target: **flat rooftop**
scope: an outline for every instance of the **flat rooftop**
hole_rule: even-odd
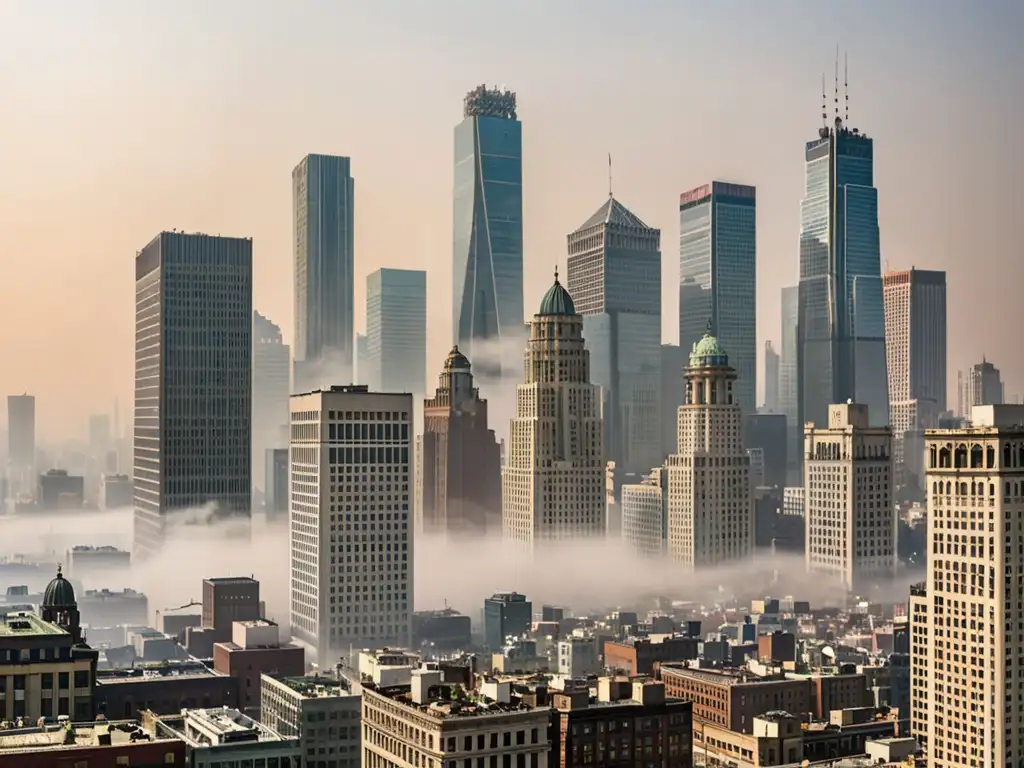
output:
[[[663,664],[661,668],[663,672],[668,671],[699,681],[719,685],[751,685],[786,682],[787,678],[779,675],[767,676],[761,676],[735,669],[724,670],[699,669],[682,666],[675,666],[668,664]]]
[[[331,698],[351,696],[351,692],[337,680],[329,677],[311,675],[309,676],[280,678],[269,676],[273,680],[299,694],[304,698]]]
[[[439,719],[461,718],[497,717],[543,711],[551,711],[549,707],[536,708],[518,701],[510,703],[491,702],[485,703],[468,692],[463,698],[432,698],[429,703],[417,704],[411,699],[411,685],[383,687],[364,683],[362,689],[372,691],[401,705]],[[454,686],[442,685],[450,691]]]
[[[110,734],[111,745],[128,745],[132,743],[131,734],[142,730],[136,721],[126,720],[124,721],[102,721],[73,724],[74,740],[71,744],[64,744],[66,730],[62,725],[50,724],[43,729],[35,728],[4,731],[0,730],[0,755],[16,753],[31,753],[43,751],[80,748],[90,746],[97,746],[100,736]],[[155,741],[168,741],[169,739],[156,737]],[[150,743],[143,739],[140,744]]]
[[[25,612],[7,614],[0,623],[0,638],[13,637],[49,636],[69,635],[65,630],[54,624],[44,621],[34,614]]]

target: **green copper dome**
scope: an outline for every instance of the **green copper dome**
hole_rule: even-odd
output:
[[[60,564],[58,566],[57,575],[46,587],[43,597],[42,608],[75,608],[77,604],[74,589],[70,582],[64,578]]]
[[[558,279],[558,274],[556,269],[554,283],[542,299],[538,315],[545,316],[575,316],[576,312],[572,298],[568,291],[561,285]]]
[[[728,365],[728,358],[726,352],[720,345],[717,339],[708,331],[698,342],[693,345],[689,360],[690,367],[699,367]]]

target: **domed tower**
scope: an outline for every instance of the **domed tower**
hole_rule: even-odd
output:
[[[438,394],[446,392],[453,407],[468,399],[475,399],[478,393],[474,385],[470,361],[455,345],[446,358],[442,372],[439,378]]]
[[[80,616],[73,586],[63,575],[61,566],[58,564],[56,576],[47,586],[44,592],[41,608],[41,617],[46,621],[53,622],[72,634],[75,644],[83,642],[80,625]]]

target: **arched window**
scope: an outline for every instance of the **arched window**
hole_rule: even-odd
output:
[[[939,468],[951,468],[951,450],[948,444],[942,448],[939,453]]]
[[[1012,453],[1011,446],[1005,443],[1003,453],[1003,468],[1010,468],[1012,465]]]
[[[930,456],[930,468],[936,468],[937,456],[937,451],[936,446],[932,445],[929,452]]]
[[[980,444],[973,444],[971,448],[971,468],[983,468],[983,450]]]
[[[990,444],[986,449],[986,466],[990,469],[995,467],[995,450]]]
[[[955,449],[954,466],[956,468],[968,468],[967,457],[967,449],[965,444],[958,444]]]

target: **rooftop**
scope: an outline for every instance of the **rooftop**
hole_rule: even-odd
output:
[[[26,612],[8,613],[0,624],[0,638],[19,636],[27,637],[36,636],[45,636],[68,635],[66,631],[55,624],[43,620],[34,614]]]
[[[298,677],[288,677],[280,678],[267,675],[267,677],[308,699],[352,696],[352,691],[336,679],[324,676],[313,675]]]
[[[0,754],[31,753],[54,749],[70,749],[102,745],[108,735],[112,745],[128,745],[137,740],[143,743],[170,739],[153,738],[151,734],[140,740],[137,735],[133,741],[132,735],[142,731],[137,721],[131,720],[114,721],[98,720],[94,722],[78,723],[71,724],[71,735],[68,741],[68,729],[62,725],[50,724],[41,729],[37,727],[12,730],[0,730]]]
[[[508,703],[488,700],[472,691],[467,691],[459,685],[445,684],[430,688],[432,694],[428,703],[418,704],[412,699],[412,687],[408,685],[382,687],[372,683],[363,683],[363,690],[376,693],[406,707],[438,719],[506,716],[537,711],[539,709],[515,699]]]
[[[212,747],[245,741],[274,742],[292,742],[237,710],[225,706],[221,708],[197,709],[184,709],[177,715],[158,717],[159,725],[156,730],[183,740],[191,747]]]
[[[581,232],[596,226],[605,225],[615,225],[647,230],[652,229],[621,203],[613,197],[609,197],[576,231]]]

